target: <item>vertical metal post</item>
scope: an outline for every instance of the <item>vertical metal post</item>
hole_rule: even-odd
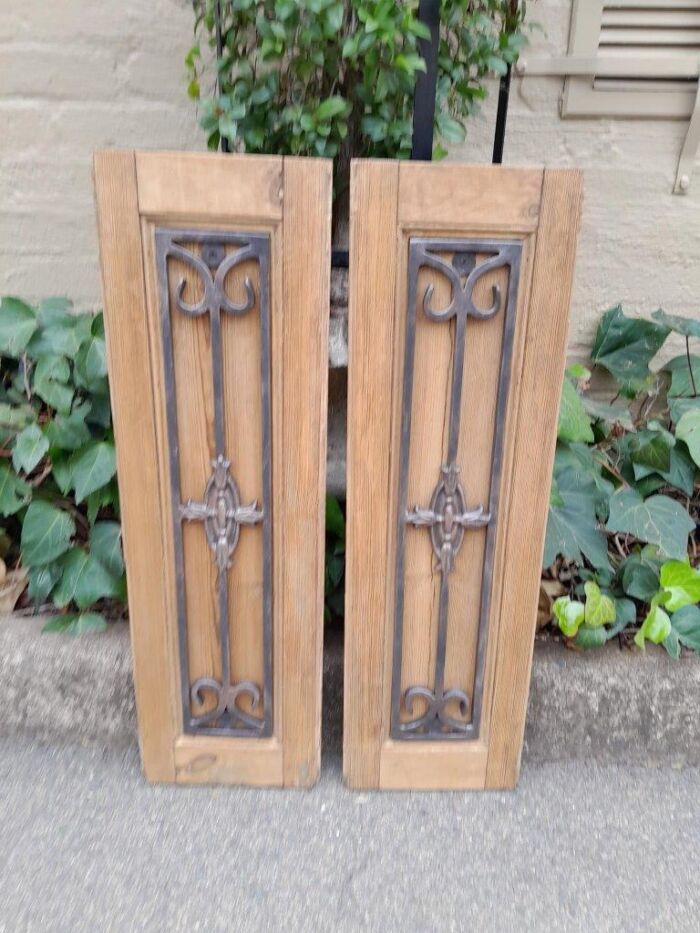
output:
[[[430,39],[421,39],[419,45],[419,50],[426,63],[426,73],[420,72],[417,75],[414,98],[413,133],[411,159],[431,161],[432,157],[437,75],[437,66],[439,46],[440,0],[419,0],[419,18],[430,30]]]
[[[220,0],[217,0],[215,8],[215,24],[216,46],[217,70],[217,91],[221,95],[221,74],[218,69],[223,53],[222,23],[221,10],[221,5]],[[222,152],[228,153],[230,150],[229,141],[222,136],[220,142]]]
[[[501,76],[499,88],[499,92],[493,150],[492,161],[493,164],[502,164],[509,97],[511,84],[512,66],[508,63],[506,74]]]

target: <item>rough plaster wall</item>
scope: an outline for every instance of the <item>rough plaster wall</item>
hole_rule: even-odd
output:
[[[185,95],[184,56],[191,42],[192,16],[188,0],[124,0],[120,3],[90,0],[3,0],[0,24],[0,291],[34,298],[56,293],[70,295],[81,307],[99,304],[99,281],[90,166],[92,149],[104,146],[185,149],[204,149],[193,106]],[[530,79],[514,81],[505,151],[505,163],[579,166],[585,169],[585,206],[574,295],[570,354],[584,356],[601,310],[620,300],[628,310],[645,314],[662,304],[670,312],[698,315],[700,281],[700,167],[688,197],[671,195],[677,160],[687,124],[681,121],[560,120],[561,79]],[[566,50],[570,3],[559,0],[536,0],[531,15],[546,27],[546,36],[537,36],[534,46],[559,53]],[[471,125],[468,142],[453,158],[476,161],[490,161],[496,94],[492,95],[480,118]]]

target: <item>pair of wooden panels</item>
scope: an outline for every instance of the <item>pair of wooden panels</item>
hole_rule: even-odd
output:
[[[327,359],[332,165],[325,160],[117,152],[96,155],[95,169],[107,337],[117,450],[141,753],[147,778],[160,781],[311,785],[319,773],[323,612]],[[513,786],[517,778],[525,717],[545,520],[582,184],[578,172],[360,161],[352,167],[351,208],[344,748],[345,779],[353,787],[477,788]]]

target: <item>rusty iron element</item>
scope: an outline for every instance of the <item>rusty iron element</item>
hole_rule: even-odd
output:
[[[157,228],[155,234],[161,328],[163,342],[173,524],[174,528],[180,674],[184,729],[186,733],[263,737],[272,735],[272,582],[270,418],[270,376],[269,235],[264,234]],[[244,315],[256,307],[256,293],[249,276],[244,279],[245,300],[235,304],[226,293],[225,280],[234,267],[252,259],[259,265],[260,285],[257,299],[261,331],[261,382],[263,503],[242,504],[239,490],[226,457],[221,334],[221,314]],[[174,310],[192,317],[209,316],[213,382],[215,453],[202,501],[180,502],[179,450],[171,321]],[[263,525],[263,684],[232,681],[229,623],[229,573],[242,526]],[[217,570],[216,582],[221,668],[221,677],[200,677],[190,685],[187,639],[187,622],[182,521],[202,522]],[[202,296],[194,305],[183,300],[187,279],[181,277],[172,296],[168,278],[168,259],[182,261],[194,271]],[[215,706],[195,714],[193,708],[205,706],[209,697]],[[191,249],[199,245],[199,254]]]
[[[496,530],[501,473],[504,422],[508,392],[522,249],[520,241],[413,237],[409,242],[408,291],[403,383],[396,572],[396,590],[392,676],[391,737],[402,740],[475,739],[479,736]],[[406,507],[410,442],[419,271],[423,267],[430,267],[450,281],[452,298],[446,308],[433,309],[434,285],[427,284],[421,303],[422,311],[431,322],[442,323],[455,319],[448,425],[447,455],[428,507]],[[481,505],[470,509],[459,478],[458,453],[464,365],[468,318],[486,321],[501,313],[505,314],[492,457],[488,511]],[[403,645],[405,525],[429,529],[432,546],[441,577],[440,582],[436,660],[432,687],[423,683],[401,690]],[[485,555],[481,589],[475,677],[471,696],[462,688],[445,686],[445,673],[449,603],[449,579],[467,530],[486,528]],[[477,282],[486,274],[504,267],[508,269],[508,284],[505,297],[497,285],[492,286],[491,303],[486,309],[475,305],[473,294]],[[451,262],[442,257],[452,255]]]

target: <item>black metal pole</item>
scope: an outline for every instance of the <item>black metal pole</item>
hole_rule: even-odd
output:
[[[501,76],[499,87],[499,92],[493,150],[492,161],[493,164],[501,164],[502,162],[510,91],[511,84],[512,66],[508,64],[506,74]]]
[[[419,50],[426,63],[426,71],[417,74],[414,98],[413,131],[411,160],[432,160],[438,54],[439,48],[440,0],[420,0],[418,17],[430,30],[430,39],[420,39]]]
[[[215,9],[215,23],[216,45],[217,71],[217,91],[221,95],[221,74],[218,69],[223,53],[223,44],[221,14],[221,3],[217,1]],[[221,135],[220,142],[222,152],[228,153],[230,150],[229,141]]]

